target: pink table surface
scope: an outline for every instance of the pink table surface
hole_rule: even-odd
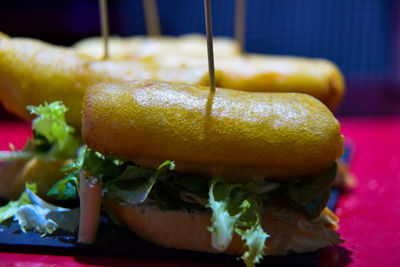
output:
[[[341,118],[342,133],[354,148],[354,155],[351,169],[358,179],[358,185],[355,190],[340,197],[336,212],[340,219],[340,227],[339,231],[345,241],[342,245],[328,248],[322,250],[319,266],[400,266],[400,117],[394,118]],[[129,265],[146,266],[206,266],[205,264],[186,262],[163,261],[148,259],[126,259],[80,256],[64,256],[11,253],[0,252],[0,265],[15,266],[121,266]],[[0,122],[0,150],[7,149],[10,141],[18,148],[21,148],[30,130],[29,124],[17,122]]]

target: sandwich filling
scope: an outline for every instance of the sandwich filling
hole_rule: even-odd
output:
[[[330,196],[329,188],[336,174],[336,163],[332,164],[329,172],[311,177],[303,177],[290,181],[271,180],[241,184],[230,184],[220,177],[208,178],[174,171],[175,163],[171,161],[166,161],[155,170],[150,169],[139,166],[132,162],[123,161],[111,156],[106,156],[87,148],[83,148],[77,160],[66,168],[69,173],[65,179],[59,182],[60,186],[76,184],[80,170],[99,178],[105,183],[103,197],[130,206],[151,205],[165,211],[170,210],[183,211],[196,214],[211,212],[211,224],[208,228],[212,237],[212,246],[219,251],[224,251],[230,243],[235,232],[244,240],[246,250],[242,257],[247,266],[252,266],[262,258],[266,240],[269,236],[268,229],[263,230],[260,220],[260,216],[263,205],[270,205],[282,206],[298,213],[310,220],[317,218],[325,208]],[[61,199],[65,191],[59,190]]]

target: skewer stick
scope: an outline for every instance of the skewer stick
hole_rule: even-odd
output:
[[[108,59],[109,55],[108,47],[109,31],[108,12],[107,3],[106,1],[108,0],[99,0],[100,4],[100,9],[101,25],[101,29],[104,46],[104,53],[103,57],[104,59]]]
[[[239,45],[240,52],[243,54],[245,50],[244,51],[245,41],[245,0],[236,0],[235,15],[235,38],[237,42]]]
[[[159,18],[156,0],[142,0],[143,4],[145,19],[147,34],[150,36],[157,36],[161,35],[161,32]]]
[[[209,74],[210,86],[210,90],[213,94],[215,91],[216,85],[215,78],[214,57],[213,47],[212,26],[211,9],[211,5],[210,0],[204,0],[205,17],[206,23],[206,30],[207,46],[208,62]]]

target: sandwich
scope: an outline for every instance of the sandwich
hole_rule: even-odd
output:
[[[336,109],[342,100],[344,93],[344,81],[341,73],[336,65],[326,60],[297,57],[264,55],[249,53],[242,55],[237,43],[233,39],[216,37],[213,43],[216,58],[215,67],[217,72],[216,83],[218,87],[259,92],[301,92],[313,95],[325,104],[332,110]],[[206,59],[206,41],[204,36],[191,34],[178,37],[165,36],[157,37],[113,37],[109,39],[110,57],[114,60],[129,59],[151,64],[160,71],[155,79],[181,82],[208,85],[208,67]],[[80,53],[100,60],[103,54],[103,43],[101,37],[84,39],[71,47]]]
[[[213,94],[208,87],[174,82],[144,80],[125,83],[100,83],[89,89],[83,99],[82,137],[87,147],[80,166],[81,184],[90,183],[94,186],[102,184],[103,202],[104,207],[115,221],[128,227],[144,239],[165,247],[215,253],[224,253],[241,256],[247,266],[253,266],[265,255],[282,255],[314,251],[323,247],[342,243],[337,230],[338,219],[326,206],[330,193],[329,189],[336,173],[336,160],[343,154],[343,137],[340,133],[340,125],[326,106],[311,96],[295,93],[252,93],[218,88]],[[96,220],[82,199],[95,206],[87,196],[81,196],[81,223],[84,217],[89,217],[91,221],[82,223],[79,227],[95,230]]]
[[[72,48],[51,45],[37,40],[26,38],[10,38],[4,34],[0,34],[0,101],[6,110],[21,118],[30,121],[35,117],[26,110],[26,105],[33,105],[37,106],[45,102],[62,101],[69,109],[66,118],[68,124],[79,130],[81,119],[82,98],[88,88],[99,82],[122,82],[143,79],[153,79],[169,81],[176,81],[193,84],[208,85],[208,71],[205,58],[173,55],[168,58],[156,55],[152,61],[132,60],[117,61],[112,59],[106,60],[99,60],[80,54]],[[333,110],[340,101],[344,91],[343,79],[340,72],[334,64],[321,60],[280,57],[265,57],[260,59],[250,56],[221,59],[221,67],[217,64],[216,81],[218,86],[240,90],[255,91],[262,91],[297,92],[309,94],[319,99]],[[177,65],[170,62],[182,62]]]

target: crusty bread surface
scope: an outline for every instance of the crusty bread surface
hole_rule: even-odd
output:
[[[241,55],[237,44],[232,39],[216,37],[214,41],[214,54],[217,59],[215,63],[216,75],[216,83],[218,87],[255,92],[297,92],[309,94],[317,98],[333,110],[337,108],[344,94],[344,80],[340,71],[336,65],[327,60],[284,56],[276,56],[246,53],[246,55]],[[158,70],[153,79],[173,81],[192,82],[196,84],[208,85],[208,68],[206,59],[206,42],[204,36],[190,34],[178,37],[163,36],[154,38],[141,36],[131,37],[111,37],[109,41],[109,53],[112,60],[130,59],[137,60],[155,65]],[[72,48],[80,53],[98,59],[103,58],[103,43],[100,37],[85,39],[75,44]]]
[[[292,179],[324,171],[343,153],[343,137],[340,133],[340,125],[326,106],[313,97],[304,94],[288,93],[253,93],[224,89],[217,89],[214,95],[208,87],[148,80],[125,83],[99,84],[89,89],[83,101],[82,136],[88,147],[107,155],[112,155],[128,161],[139,158],[152,160],[175,160],[177,168],[185,164],[191,165],[190,169],[194,170],[195,165],[213,168],[215,175],[232,166],[245,169],[262,169],[265,173],[263,178]]]
[[[183,211],[164,211],[152,205],[130,206],[114,201],[109,198],[105,198],[104,204],[107,211],[123,225],[128,227],[142,238],[156,244],[165,247],[214,253],[222,253],[236,255],[242,255],[245,249],[243,242],[237,234],[234,234],[232,242],[226,250],[222,252],[212,247],[211,242],[211,234],[206,227],[210,225],[210,213],[191,213]],[[338,233],[334,231],[338,226],[338,219],[327,207],[315,220],[310,220],[298,213],[294,211],[279,207],[265,206],[261,216],[262,224],[264,230],[270,237],[266,240],[265,255],[285,255],[292,252],[301,253],[314,251],[327,246],[338,244],[342,242]]]

